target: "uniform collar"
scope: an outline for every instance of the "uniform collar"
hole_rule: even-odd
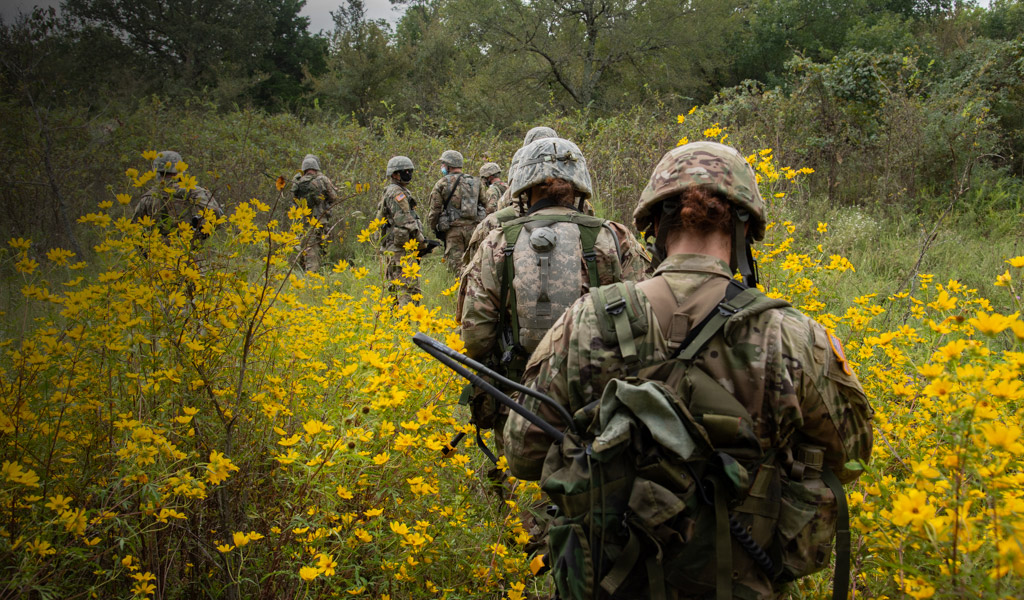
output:
[[[677,253],[669,256],[661,263],[655,272],[655,276],[665,273],[705,273],[713,275],[718,275],[728,278],[732,278],[732,272],[728,264],[720,259],[704,254],[697,254]]]

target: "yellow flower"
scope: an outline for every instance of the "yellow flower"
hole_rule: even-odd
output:
[[[298,443],[301,438],[301,434],[295,434],[291,436],[282,439],[277,442],[280,445],[287,447],[292,446]]]
[[[358,528],[353,531],[353,535],[362,542],[367,543],[372,542],[373,536],[368,532],[364,529]]]
[[[1024,267],[1024,256],[1018,256],[1006,261],[1005,261],[1013,267],[1018,268]]]
[[[828,226],[827,222],[819,222],[817,225],[817,232],[822,233],[826,233],[827,231]]]
[[[240,547],[247,545],[250,541],[249,537],[243,532],[234,532],[232,535],[232,540],[235,546]]]
[[[968,320],[968,323],[982,333],[991,336],[999,333],[1010,327],[1013,319],[1000,315],[997,313],[989,314],[979,311],[976,317]]]
[[[58,494],[58,495],[51,497],[45,505],[48,508],[59,513],[63,512],[69,509],[72,498]]]
[[[998,275],[996,280],[994,283],[995,286],[1004,287],[1008,286],[1012,282],[1012,277],[1008,269],[1002,274]]]
[[[372,460],[375,465],[382,465],[388,462],[389,458],[390,458],[389,453],[385,452],[384,453],[380,453],[374,456]]]
[[[369,509],[364,511],[364,515],[369,518],[373,517],[378,516],[383,513],[383,509]]]
[[[935,516],[935,508],[927,503],[928,497],[925,491],[913,489],[905,493],[899,493],[893,502],[891,511],[893,524],[900,527],[911,524],[915,527],[921,527],[925,521]]]
[[[680,114],[678,115],[677,116],[677,124],[681,124],[685,123],[686,117],[686,115]]]
[[[230,475],[230,471],[237,471],[240,469],[233,464],[229,458],[219,451],[213,450],[210,455],[207,467],[207,480],[211,483],[216,485],[227,479]]]
[[[300,568],[299,573],[300,577],[305,581],[311,581],[315,579],[320,575],[320,571],[313,567],[304,566]]]
[[[316,434],[324,431],[328,432],[333,430],[333,426],[327,425],[319,420],[310,420],[303,424],[303,429],[310,435],[316,435]]]
[[[402,535],[406,535],[410,532],[408,526],[400,522],[393,521],[389,523],[390,529],[397,534]]]
[[[332,556],[321,553],[316,556],[318,563],[317,569],[325,576],[331,576],[335,575],[335,570],[337,566],[337,563]]]
[[[988,445],[1003,449],[1014,454],[1019,455],[1024,452],[1024,445],[1019,441],[1022,435],[1022,431],[1021,427],[1011,424],[1005,424],[997,422],[991,422],[980,425],[980,429]]]

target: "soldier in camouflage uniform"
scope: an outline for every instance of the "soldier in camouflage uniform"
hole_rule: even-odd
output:
[[[489,215],[496,211],[498,202],[503,193],[508,189],[508,184],[501,181],[500,177],[501,169],[497,163],[491,162],[487,162],[481,168],[479,174],[481,180],[486,187],[485,193],[486,201],[486,210]]]
[[[457,275],[460,273],[466,247],[476,226],[486,215],[486,202],[485,189],[480,180],[463,172],[463,158],[460,152],[448,150],[441,154],[442,176],[435,184],[429,196],[428,224],[437,237],[445,241],[445,261],[449,270]]]
[[[513,184],[513,195],[529,195],[528,214],[492,229],[463,273],[457,316],[468,356],[496,365],[514,380],[521,376],[526,358],[564,309],[591,287],[627,279],[638,280],[644,278],[648,265],[646,253],[626,226],[580,213],[577,206],[593,193],[585,159],[576,144],[560,138],[542,138],[523,149]],[[501,451],[501,434],[508,408],[503,408],[494,418],[496,441]]]
[[[657,258],[664,257],[653,278],[635,286],[635,313],[645,317],[649,326],[640,333],[611,342],[598,323],[608,308],[594,306],[605,287],[575,303],[549,331],[527,364],[524,384],[546,394],[568,409],[570,414],[600,398],[608,383],[670,358],[702,317],[715,309],[736,268],[746,276],[752,269],[742,255],[747,253],[751,239],[762,239],[765,231],[764,205],[752,170],[736,149],[712,142],[696,142],[671,150],[657,165],[633,215],[638,229],[656,233]],[[836,496],[821,483],[822,462],[846,484],[861,474],[846,464],[855,459],[867,461],[872,449],[871,407],[836,338],[822,326],[792,307],[770,308],[717,331],[691,361],[741,403],[751,417],[753,429],[766,456],[773,457],[781,474],[782,506],[787,507],[787,489],[801,501],[788,500],[790,506],[805,506],[803,513],[778,513],[777,544],[767,546],[770,555],[780,557],[787,570],[778,579],[769,578],[732,539],[733,597],[764,600],[780,596],[785,581],[827,566],[835,526]],[[505,451],[512,474],[532,481],[542,477],[551,439],[514,412],[507,422]],[[559,428],[566,425],[554,411],[528,397],[522,403]],[[689,587],[676,588],[666,582],[668,598],[710,597]],[[646,581],[619,597],[644,597]],[[795,514],[800,534],[788,540],[782,522],[792,529]],[[608,597],[599,585],[596,597]],[[816,455],[817,477],[811,465]]]
[[[381,243],[381,249],[386,264],[385,268],[391,292],[397,296],[399,305],[403,305],[413,300],[413,296],[422,296],[418,277],[407,277],[403,272],[401,261],[407,252],[404,245],[411,240],[415,240],[419,249],[426,249],[427,241],[422,232],[422,224],[415,210],[416,200],[407,187],[415,168],[410,158],[403,156],[395,156],[390,159],[387,165],[386,172],[389,182],[378,205],[376,217],[385,221]]]
[[[315,230],[308,233],[303,240],[301,262],[306,271],[318,271],[326,251],[325,237],[329,228],[330,210],[338,201],[340,195],[328,177],[321,172],[318,157],[308,153],[304,158],[301,167],[301,173],[297,173],[292,180],[291,190],[296,205],[304,205],[311,210],[311,217],[317,220],[320,224]]]
[[[139,199],[134,211],[133,220],[138,221],[145,217],[153,218],[160,231],[166,236],[181,223],[188,223],[194,231],[194,239],[200,239],[206,236],[201,232],[204,221],[203,211],[209,210],[218,218],[225,216],[223,210],[207,189],[185,181],[183,172],[179,173],[179,165],[183,165],[182,156],[176,151],[161,151],[153,161],[153,169],[159,176],[158,182]]]
[[[495,212],[490,212],[484,220],[474,230],[463,256],[463,265],[467,264],[476,253],[481,243],[493,229],[500,227],[498,211],[511,205],[515,216],[520,216],[520,204],[510,202],[512,179],[513,175],[523,149],[532,142],[541,139],[558,137],[552,128],[541,126],[537,126],[528,131],[524,139],[524,144],[514,155],[509,168],[509,182],[496,203]],[[462,305],[464,298],[464,290],[460,286],[458,303]],[[592,210],[586,214],[593,214]]]

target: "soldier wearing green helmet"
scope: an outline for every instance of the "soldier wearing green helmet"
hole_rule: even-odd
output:
[[[205,238],[210,227],[204,227],[208,218],[222,218],[225,214],[210,191],[196,184],[195,178],[187,174],[187,166],[178,152],[169,150],[158,152],[152,163],[152,168],[158,177],[153,186],[145,192],[136,205],[132,220],[139,221],[147,217],[153,219],[162,234],[167,235],[181,223],[187,223],[191,228],[195,239]]]
[[[376,219],[384,221],[382,232],[381,248],[390,290],[397,298],[399,305],[418,300],[422,294],[418,275],[408,275],[403,268],[402,259],[407,255],[406,244],[414,240],[419,257],[431,250],[438,242],[425,239],[422,230],[422,223],[415,209],[417,203],[412,193],[407,186],[412,178],[414,167],[412,160],[405,156],[394,156],[387,162],[386,175],[388,182],[377,208]],[[419,260],[415,258],[406,260]]]
[[[439,239],[445,240],[445,262],[449,270],[456,275],[460,273],[465,250],[475,228],[486,216],[486,189],[479,179],[463,172],[464,161],[462,154],[454,150],[445,150],[440,157],[442,177],[435,184],[429,196],[428,223]]]
[[[301,250],[301,264],[305,271],[319,272],[322,261],[326,254],[326,237],[330,228],[331,209],[339,200],[339,193],[329,178],[322,172],[318,156],[306,154],[301,164],[301,170],[293,177],[291,188],[294,202],[298,205],[308,207],[311,212],[310,217],[316,220],[318,224],[314,230],[307,233],[304,238]]]
[[[638,228],[652,235],[660,264],[651,280],[598,287],[574,303],[542,338],[526,366],[523,384],[552,398],[581,424],[595,429],[598,441],[570,431],[556,448],[545,433],[515,412],[505,425],[505,453],[511,473],[519,479],[539,480],[560,511],[549,532],[548,563],[562,598],[737,598],[761,600],[780,598],[789,582],[829,566],[833,540],[846,509],[842,484],[856,480],[872,451],[871,407],[835,335],[782,300],[770,299],[753,285],[755,274],[748,246],[765,235],[765,207],[752,169],[736,149],[713,142],[697,142],[672,149],[657,164],[633,214]],[[685,427],[701,440],[682,459],[668,460],[668,444],[650,428],[646,437],[625,428],[600,429],[624,413],[612,411],[628,402],[633,423],[698,423]],[[625,431],[635,453],[618,455],[636,477],[610,488],[579,469],[584,447],[587,468],[611,468],[615,459],[598,448],[615,444],[608,431]],[[556,411],[527,396],[522,404],[557,427],[568,428]],[[836,597],[845,597],[849,571],[836,566]],[[572,489],[591,489],[589,498],[572,505]],[[836,547],[849,549],[848,530]],[[668,406],[668,412],[654,413],[654,406]],[[607,514],[610,505],[622,514]]]
[[[502,181],[500,177],[501,172],[501,168],[496,162],[488,162],[481,166],[479,176],[485,187],[486,207],[486,211],[489,215],[495,212],[500,198],[508,188],[508,184]]]

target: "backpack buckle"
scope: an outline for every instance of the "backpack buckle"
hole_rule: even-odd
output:
[[[608,314],[615,315],[620,315],[627,305],[625,299],[620,297],[616,300],[605,305],[605,310]]]
[[[731,317],[739,312],[739,308],[734,307],[727,303],[723,302],[718,305],[718,310],[720,315],[724,317]]]
[[[588,262],[594,262],[596,259],[596,251],[590,250],[592,251],[584,252],[583,254],[583,258]]]

